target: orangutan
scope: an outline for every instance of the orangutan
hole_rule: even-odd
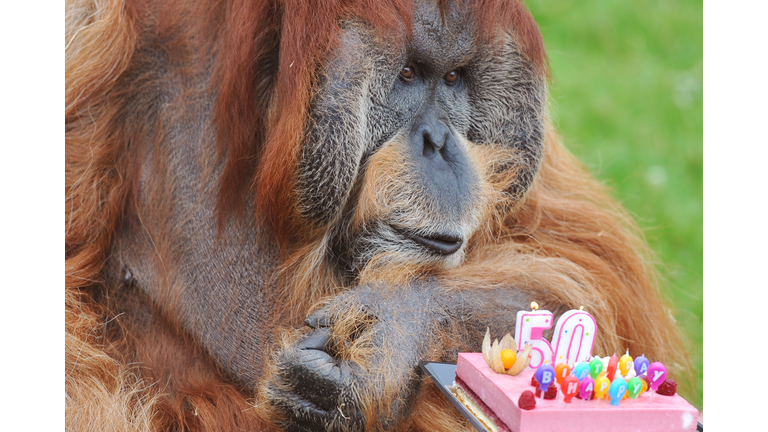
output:
[[[458,351],[478,351],[487,326],[495,338],[514,329],[515,313],[535,301],[556,314],[581,305],[596,318],[600,331],[594,352],[640,351],[679,370],[687,363],[671,318],[659,295],[647,248],[631,218],[560,144],[547,115],[548,64],[540,32],[527,8],[518,1],[393,0],[125,1],[73,0],[67,5],[66,136],[66,354],[67,427],[73,430],[242,431],[465,430],[469,427],[418,370],[418,360],[454,362]]]

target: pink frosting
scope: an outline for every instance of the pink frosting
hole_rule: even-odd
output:
[[[577,432],[614,432],[618,430],[630,430],[640,432],[659,432],[696,431],[698,410],[678,395],[664,396],[647,392],[636,399],[624,399],[618,407],[612,406],[608,400],[599,400],[588,401],[573,399],[571,404],[564,403],[561,391],[556,400],[536,399],[536,407],[532,410],[521,410],[516,406],[522,391],[535,389],[530,384],[534,371],[529,369],[516,376],[501,375],[495,372],[487,365],[481,353],[459,353],[456,374],[510,429],[516,432],[572,431]]]

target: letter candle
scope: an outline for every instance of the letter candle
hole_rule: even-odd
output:
[[[594,388],[594,380],[586,374],[580,382],[580,396],[582,400],[588,401],[591,399]]]
[[[559,385],[563,385],[563,380],[568,376],[570,376],[571,369],[566,363],[560,363],[555,366],[556,376],[557,374],[556,380]]]
[[[594,379],[597,379],[600,375],[603,369],[603,366],[602,361],[598,358],[593,358],[589,363],[589,372],[590,376]]]
[[[612,406],[619,406],[619,402],[624,398],[627,388],[627,384],[625,380],[621,377],[617,377],[610,385],[609,390],[609,395],[611,402]]]
[[[554,384],[556,377],[556,373],[554,368],[550,365],[543,365],[535,372],[535,378],[539,384],[539,388],[541,392],[541,398],[544,399],[544,395],[547,391],[550,385]]]
[[[572,372],[572,375],[576,376],[579,380],[583,380],[586,376],[588,376],[590,371],[589,364],[590,363],[584,362],[580,362],[574,366],[574,368]]]
[[[542,331],[551,328],[553,324],[553,315],[550,311],[544,310],[539,311],[537,302],[531,302],[532,311],[518,311],[516,319],[515,338],[518,344],[518,350],[522,350],[526,343],[532,343],[531,359],[529,367],[534,369],[546,364],[552,364],[553,351],[549,342],[542,337]]]
[[[626,376],[629,370],[633,368],[633,359],[629,354],[629,350],[627,349],[626,353],[620,358],[619,363],[619,368],[621,372],[621,375]]]
[[[643,354],[634,360],[634,368],[637,376],[640,376],[646,374],[649,364],[649,362]]]
[[[630,379],[627,383],[627,387],[630,399],[636,399],[642,392],[643,384],[643,380],[637,376]]]
[[[653,396],[657,390],[659,385],[665,381],[667,374],[666,367],[662,363],[658,362],[654,362],[649,365],[647,371],[647,376],[650,382],[650,387],[653,392],[650,396]]]
[[[609,390],[611,383],[605,376],[600,376],[594,380],[594,391],[596,399],[603,399],[606,395]]]
[[[574,376],[568,375],[563,381],[561,385],[562,392],[564,396],[564,403],[571,403],[571,399],[580,391],[580,383],[578,379]]]

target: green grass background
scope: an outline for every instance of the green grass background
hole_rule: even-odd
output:
[[[659,261],[659,268],[664,279],[663,290],[675,308],[676,319],[688,340],[688,350],[697,377],[693,394],[684,395],[701,410],[703,406],[702,376],[703,312],[702,171],[703,106],[702,95],[703,15],[701,1],[553,0],[526,0],[542,31],[550,59],[553,78],[550,88],[552,117],[566,144],[595,176],[611,187],[642,228]]]

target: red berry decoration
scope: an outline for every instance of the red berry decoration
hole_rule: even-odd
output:
[[[544,399],[553,399],[557,397],[557,386],[551,385],[544,394]],[[541,389],[538,387],[536,387],[536,397],[541,397]]]
[[[589,400],[593,400],[595,399],[595,395],[594,391],[592,391],[590,396]],[[579,399],[583,399],[580,394],[580,393],[581,392],[577,393],[575,397]]]
[[[667,396],[673,396],[676,392],[677,386],[676,381],[670,379],[666,379],[663,383],[658,386],[656,393]]]
[[[544,399],[551,400],[556,398],[558,392],[556,386],[550,386],[547,391],[544,395]],[[536,390],[536,397],[541,397],[541,391],[538,387]]]
[[[518,405],[520,409],[530,410],[535,408],[536,404],[535,398],[533,394],[530,390],[525,390],[521,395],[518,402]]]
[[[531,378],[531,385],[538,388],[539,384],[535,377],[535,375],[534,374]]]

